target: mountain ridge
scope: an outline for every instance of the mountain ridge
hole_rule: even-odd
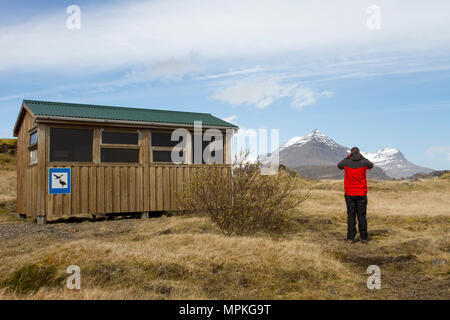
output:
[[[279,148],[279,163],[295,169],[302,174],[314,171],[317,178],[318,169],[314,170],[313,167],[322,167],[325,176],[330,177],[340,177],[340,174],[333,172],[331,168],[348,155],[350,148],[340,145],[319,130],[316,129],[304,136],[297,136],[290,139]],[[368,175],[374,175],[381,179],[392,178],[406,178],[418,173],[429,173],[433,171],[432,169],[416,165],[407,160],[400,150],[395,148],[384,148],[374,152],[368,152],[360,151],[364,156],[375,164],[375,168],[379,168],[382,172],[378,170],[371,170]]]

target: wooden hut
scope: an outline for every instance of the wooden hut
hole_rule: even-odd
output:
[[[36,218],[38,223],[44,223],[48,219],[72,216],[141,213],[146,215],[150,212],[176,210],[176,194],[198,166],[208,166],[203,159],[194,156],[194,146],[199,144],[203,153],[212,140],[224,148],[219,161],[209,168],[230,173],[232,134],[238,127],[210,114],[149,109],[144,109],[26,100],[24,99],[14,129],[14,134],[17,138],[17,214]],[[173,142],[172,131],[180,128],[192,136],[188,139],[183,137]],[[173,163],[172,152],[177,152],[184,161]],[[211,138],[210,131],[223,133],[223,139]],[[179,142],[185,139],[185,143],[181,148]]]

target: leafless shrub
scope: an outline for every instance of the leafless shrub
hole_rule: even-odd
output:
[[[234,235],[253,234],[259,232],[278,233],[284,230],[289,224],[291,216],[291,211],[307,198],[309,194],[298,188],[299,179],[279,171],[276,175],[260,175],[261,163],[252,163],[248,161],[248,152],[242,152],[235,159],[232,169],[213,165],[205,167],[196,168],[189,183],[185,187],[179,197],[179,204],[184,210],[198,212],[209,216],[226,235]]]

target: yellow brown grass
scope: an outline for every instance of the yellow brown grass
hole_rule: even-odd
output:
[[[310,189],[310,198],[301,204],[294,216],[292,230],[281,235],[226,236],[206,217],[184,216],[93,222],[49,224],[39,229],[30,222],[20,223],[4,218],[10,214],[5,206],[0,216],[0,228],[22,232],[0,240],[0,298],[27,299],[346,299],[450,299],[448,288],[450,276],[449,260],[450,254],[450,178],[438,178],[414,182],[396,181],[369,181],[369,200],[368,217],[370,241],[368,245],[345,243],[346,217],[342,181],[302,181],[302,187]],[[66,267],[73,264],[81,266],[81,290],[68,290],[63,282],[42,282],[36,291],[15,292],[7,283],[20,270],[32,265],[54,267],[56,279],[65,274]],[[371,291],[366,288],[366,268],[372,264],[379,265],[382,273],[382,290]],[[14,199],[14,188],[3,186],[6,181],[14,187],[14,173],[1,176],[1,196],[9,200]]]

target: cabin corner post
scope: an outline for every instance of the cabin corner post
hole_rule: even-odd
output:
[[[99,164],[100,162],[100,152],[101,136],[101,132],[100,128],[93,128],[93,159],[92,159],[94,164]]]
[[[36,205],[37,211],[36,209],[37,223],[40,224],[44,224],[46,220],[46,201],[48,178],[46,173],[47,163],[46,151],[47,149],[47,126],[43,124],[38,124],[38,151],[37,174],[37,184],[35,192],[36,192],[36,198],[37,202]]]
[[[226,129],[225,131],[224,148],[224,163],[228,165],[231,165],[233,160],[232,158],[233,148],[233,138],[234,130],[230,129]]]
[[[18,215],[23,214],[24,210],[22,204],[23,203],[22,196],[22,178],[24,174],[23,159],[22,153],[23,145],[23,137],[22,130],[20,130],[17,135],[16,154],[17,159],[16,160],[16,171],[17,175],[16,182],[16,214]]]

